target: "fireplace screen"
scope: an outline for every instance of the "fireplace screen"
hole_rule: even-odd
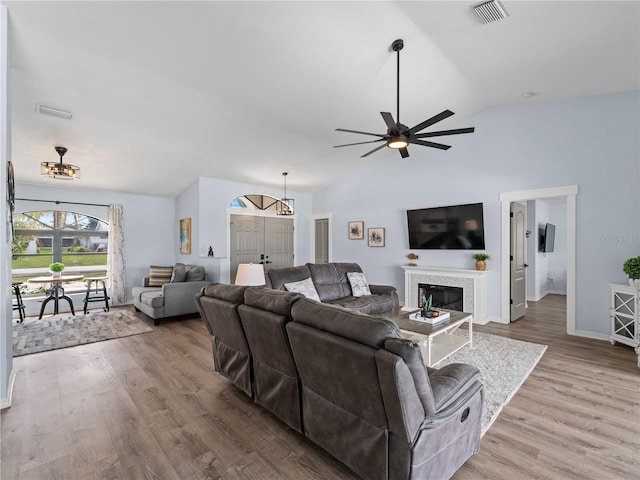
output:
[[[418,286],[418,307],[422,309],[423,301],[422,303],[423,294],[427,299],[431,294],[433,303],[431,304],[437,308],[441,308],[459,311],[463,311],[463,288],[459,287],[454,287],[439,285],[424,284],[420,283]]]

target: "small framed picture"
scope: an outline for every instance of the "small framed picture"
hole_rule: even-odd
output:
[[[385,247],[385,228],[379,227],[374,228],[368,228],[368,247]]]
[[[349,221],[348,224],[348,239],[364,239],[364,221]]]

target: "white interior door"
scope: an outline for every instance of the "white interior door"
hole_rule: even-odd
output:
[[[234,283],[238,265],[242,263],[260,263],[264,264],[265,269],[286,267],[293,266],[294,258],[294,236],[293,219],[289,218],[249,216],[245,215],[230,215],[230,282]]]
[[[526,303],[526,207],[518,203],[511,203],[511,216],[510,225],[511,231],[510,250],[511,278],[511,306],[510,319],[512,322],[520,318],[525,315]]]
[[[293,219],[289,218],[275,217],[264,217],[264,247],[263,251],[264,255],[264,264],[265,270],[272,268],[280,268],[293,266],[294,260],[294,234]]]

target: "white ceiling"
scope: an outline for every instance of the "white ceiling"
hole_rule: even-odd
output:
[[[406,42],[401,58],[401,122],[411,126],[449,107],[457,115],[429,130],[470,126],[465,118],[490,106],[640,90],[640,3],[636,1],[503,2],[512,16],[484,26],[474,15],[469,1],[389,2],[40,2],[6,1],[9,10],[12,72],[12,157],[18,182],[109,190],[175,197],[199,175],[281,187],[283,171],[288,171],[288,188],[311,193],[375,161],[402,161],[398,153],[387,148],[361,160],[369,145],[333,149],[332,145],[370,140],[363,136],[333,131],[337,127],[383,133],[386,129],[379,111],[395,112],[396,58],[389,45],[398,37]],[[74,183],[40,177],[40,161],[57,160],[56,144],[69,148],[64,160],[82,167],[82,179]],[[73,120],[64,120],[36,113],[36,103],[73,112]],[[410,145],[411,156],[434,160],[448,152]],[[522,92],[538,92],[531,100],[521,99]],[[455,145],[455,136],[436,140]]]

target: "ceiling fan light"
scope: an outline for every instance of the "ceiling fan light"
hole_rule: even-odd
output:
[[[398,149],[405,148],[409,145],[409,139],[405,136],[400,135],[400,136],[391,137],[387,142],[387,146],[390,148]]]

